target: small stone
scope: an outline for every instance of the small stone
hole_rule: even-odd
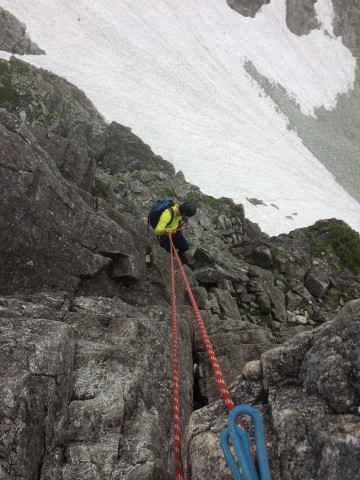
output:
[[[252,380],[261,380],[263,375],[262,368],[262,364],[260,360],[254,360],[246,363],[244,367],[242,372],[244,377],[247,379]]]

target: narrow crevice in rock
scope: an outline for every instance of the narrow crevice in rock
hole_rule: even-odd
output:
[[[202,373],[201,372],[201,367],[199,364],[199,359],[196,351],[193,345],[193,369],[194,374],[193,387],[193,411],[200,409],[205,406],[209,403],[207,398],[202,391],[201,385],[200,385]]]

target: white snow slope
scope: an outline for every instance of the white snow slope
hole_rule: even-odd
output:
[[[317,0],[317,11],[324,28],[301,38],[290,33],[285,24],[285,0],[272,0],[253,18],[245,18],[229,8],[224,0],[8,0],[0,0],[0,5],[26,24],[31,38],[46,51],[46,56],[26,56],[25,60],[64,77],[82,89],[108,121],[114,120],[129,127],[159,155],[172,162],[177,170],[182,170],[187,179],[209,195],[230,197],[245,206],[246,216],[259,224],[263,231],[273,235],[311,224],[319,219],[335,217],[343,220],[360,232],[360,204],[345,191],[325,168],[305,147],[294,131],[287,130],[287,120],[244,70],[244,61],[251,60],[260,73],[283,86],[299,103],[303,112],[310,115],[321,104],[329,109],[335,107],[337,94],[350,91],[354,82],[355,60],[339,39],[331,36],[332,0]],[[247,198],[259,198],[268,206],[252,205]],[[9,58],[3,51],[2,57]]]

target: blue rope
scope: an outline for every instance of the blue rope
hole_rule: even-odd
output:
[[[231,471],[234,480],[267,480],[271,480],[269,467],[265,443],[262,416],[259,411],[247,405],[241,405],[234,408],[229,415],[228,426],[223,433],[221,437],[221,447],[228,465]],[[257,472],[252,458],[251,443],[248,433],[237,425],[238,416],[246,414],[252,417],[254,424],[255,439],[257,459],[260,476],[260,479]],[[237,457],[238,463],[234,457],[229,445],[230,439],[234,448]]]

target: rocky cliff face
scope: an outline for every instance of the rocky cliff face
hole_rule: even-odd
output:
[[[324,220],[311,227],[270,238],[245,217],[243,205],[235,205],[231,199],[207,197],[124,126],[105,123],[82,92],[64,80],[13,58],[8,62],[0,60],[1,209],[0,292],[0,478],[8,480],[72,480],[76,478],[124,480],[173,478],[172,446],[171,317],[169,282],[169,258],[146,228],[147,211],[157,198],[194,199],[199,209],[185,233],[191,242],[189,265],[184,267],[216,354],[236,402],[255,405],[264,413],[272,477],[282,479],[354,479],[358,473],[360,380],[359,357],[360,240],[357,234],[338,220]],[[219,396],[214,377],[178,272],[176,277],[179,331],[181,410],[184,458],[188,479],[231,478],[219,450],[219,436],[226,424],[226,412]]]
[[[237,404],[247,403],[254,406],[262,412],[265,420],[267,442],[273,479],[322,479],[357,478],[360,455],[359,440],[359,363],[360,299],[348,303],[334,321],[326,322],[320,327],[298,335],[285,344],[264,353],[259,361],[249,362],[232,386],[232,392]],[[222,404],[218,401],[195,412],[191,417],[187,440],[192,479],[204,479],[213,471],[219,472],[217,478],[225,479],[229,478],[217,439],[226,420]],[[244,428],[252,427],[245,423]]]
[[[44,54],[45,52],[41,49],[35,43],[30,40],[26,34],[26,26],[20,22],[9,12],[0,7],[0,21],[1,25],[0,36],[0,49],[2,50],[21,55],[26,54],[31,54],[35,55]]]

